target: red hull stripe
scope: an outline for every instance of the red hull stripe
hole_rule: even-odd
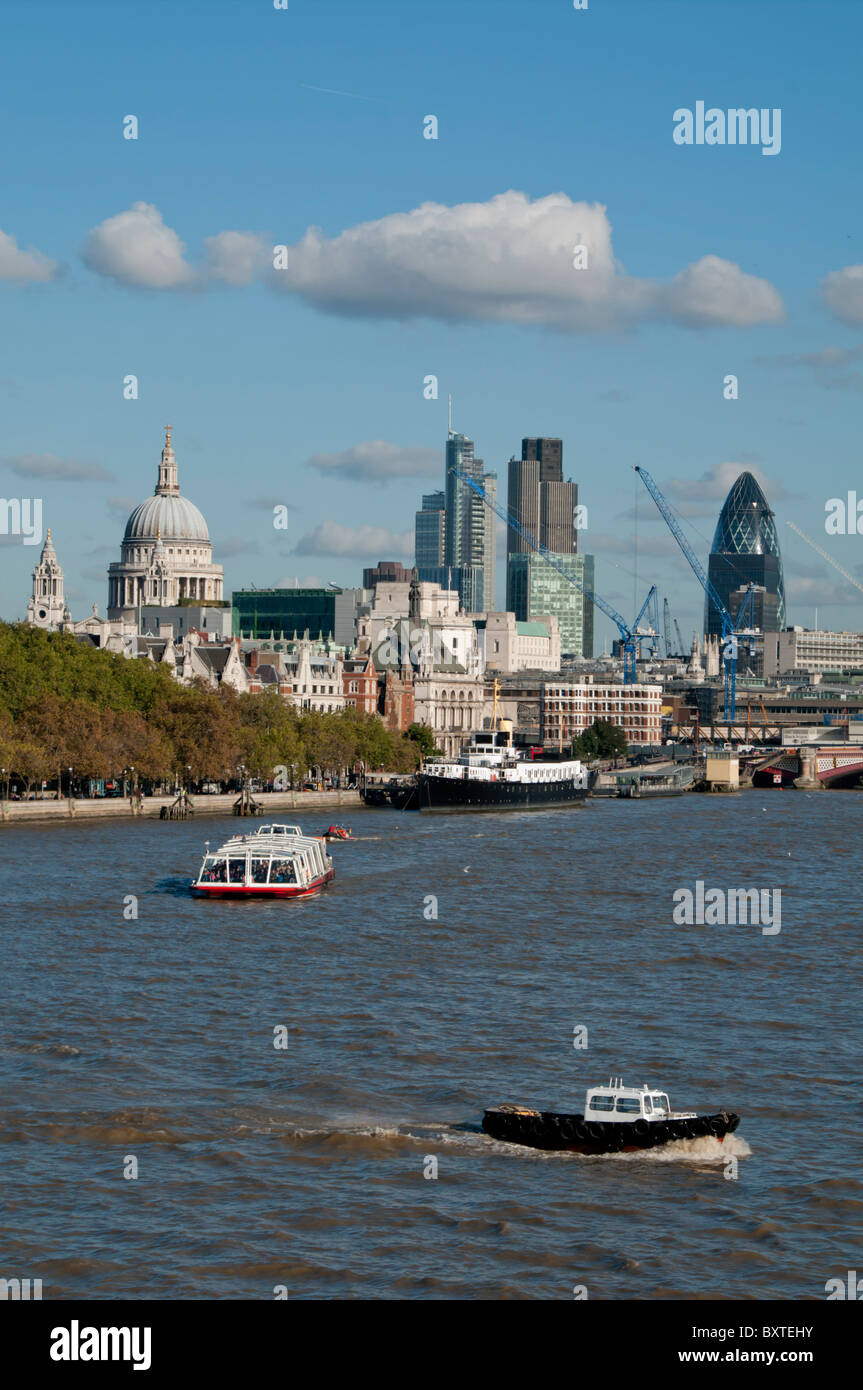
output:
[[[254,896],[268,898],[274,897],[285,898],[305,897],[317,892],[326,885],[334,875],[332,870],[326,875],[321,877],[304,886],[294,885],[264,885],[192,884],[194,891],[204,896],[215,897]]]

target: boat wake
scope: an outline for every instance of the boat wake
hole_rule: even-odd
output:
[[[524,1145],[483,1137],[486,1144],[499,1154],[551,1161],[577,1161],[587,1163],[668,1163],[723,1164],[730,1158],[742,1159],[751,1156],[753,1150],[739,1134],[728,1134],[722,1141],[712,1136],[681,1140],[648,1149],[602,1154],[585,1154],[563,1151],[547,1151]]]

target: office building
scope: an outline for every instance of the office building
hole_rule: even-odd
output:
[[[737,478],[722,507],[712,543],[708,566],[708,576],[721,601],[730,611],[732,594],[751,583],[766,591],[759,599],[762,631],[781,632],[786,622],[784,576],[774,515],[757,480],[750,472],[744,472]],[[705,602],[705,631],[711,635],[722,633],[722,617],[708,596]]]
[[[422,496],[422,509],[416,512],[415,521],[415,564],[420,571],[443,566],[446,560],[446,498],[443,490]]]
[[[497,499],[497,473],[484,471],[483,460],[475,458],[473,441],[463,435],[451,431],[446,446],[446,464],[444,560],[455,576],[460,571],[462,578],[458,585],[463,609],[467,611],[479,611],[495,607],[496,574],[495,515],[492,509],[451,470],[456,467],[461,474],[478,482],[493,505]],[[471,572],[479,571],[478,580]]]
[[[555,555],[556,566],[535,552],[509,555],[510,592],[507,607],[520,622],[529,622],[553,615],[558,621],[562,656],[592,657],[594,644],[593,603],[584,595],[592,593],[594,586],[594,556],[581,554]]]

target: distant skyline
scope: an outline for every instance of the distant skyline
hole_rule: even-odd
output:
[[[297,0],[285,11],[243,0],[184,0],[183,5],[54,2],[4,15],[0,53],[0,167],[5,195],[0,213],[0,497],[41,497],[75,618],[107,605],[107,564],[118,559],[125,518],[154,488],[165,423],[172,423],[181,490],[206,516],[226,590],[295,580],[354,585],[377,560],[411,561],[419,496],[443,487],[448,393],[454,397],[454,424],[502,483],[524,436],[557,436],[590,522],[578,546],[596,557],[596,589],[628,617],[654,581],[687,635],[703,623],[703,594],[631,467],[647,466],[685,520],[690,540],[705,561],[720,508],[738,472],[752,471],[776,514],[791,624],[863,627],[863,597],[786,526],[792,520],[856,577],[863,578],[860,536],[825,534],[826,503],[857,488],[863,364],[863,228],[858,168],[863,129],[858,73],[863,13],[843,0],[730,0],[720,10],[676,0],[594,0],[584,12],[561,0],[448,0],[412,11],[402,0]],[[756,146],[675,143],[674,112],[706,108],[781,111],[781,151],[766,159]],[[0,533],[0,615],[23,618],[40,549]],[[504,528],[498,527],[498,606],[504,603]],[[617,634],[597,613],[596,650]],[[289,507],[288,531],[272,527],[276,505]],[[288,248],[287,269],[273,268],[275,246]],[[138,399],[123,399],[128,376],[138,378]],[[738,400],[724,398],[728,376],[737,377]],[[425,398],[427,377],[437,377],[438,399]]]

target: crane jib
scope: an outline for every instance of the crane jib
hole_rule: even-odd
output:
[[[585,588],[581,581],[560,563],[554,554],[526,529],[513,514],[490,499],[479,482],[452,465],[449,471],[468,487],[510,528],[517,534],[552,567],[580,591],[586,601],[593,603],[618,627],[624,650],[624,681],[628,684],[634,683],[636,676],[635,662],[637,641],[641,638],[658,636],[654,629],[640,630],[641,619],[656,597],[656,587],[652,586],[634,624],[630,626],[622,615],[610,604],[594,591]]]

